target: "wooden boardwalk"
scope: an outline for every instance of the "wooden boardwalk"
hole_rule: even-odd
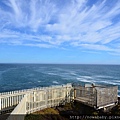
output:
[[[13,118],[12,114],[13,115],[21,114],[24,115],[29,114],[46,108],[51,107],[60,106],[58,105],[65,104],[67,101],[68,103],[75,100],[83,103],[96,109],[107,108],[105,107],[113,106],[117,104],[118,100],[117,92],[118,88],[117,86],[109,86],[93,85],[87,84],[84,86],[79,85],[65,84],[67,85],[62,85],[56,86],[46,87],[30,89],[15,91],[10,92],[0,93],[0,112],[1,114],[6,111],[8,111],[14,109],[7,120],[13,120],[13,119],[17,120],[17,118]],[[25,117],[21,116],[21,117],[24,117],[19,119],[23,120],[22,119]]]
[[[73,100],[73,95],[71,95],[71,91],[73,91],[73,89],[72,84],[67,84],[65,85],[56,86],[46,87],[38,88],[23,90],[11,92],[1,93],[0,96],[0,111],[1,113],[14,108],[17,105],[26,97],[25,106],[26,112],[24,113],[28,113],[28,114],[44,108],[50,107],[57,106],[60,104],[64,104],[66,102],[71,102],[69,101]]]

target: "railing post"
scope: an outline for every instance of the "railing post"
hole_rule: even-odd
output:
[[[76,89],[74,89],[74,100],[76,97]]]
[[[45,104],[47,108],[48,100],[48,91],[46,89],[45,93],[46,91],[45,103]]]
[[[1,102],[1,96],[0,98],[0,111],[2,106],[1,105],[2,105]]]

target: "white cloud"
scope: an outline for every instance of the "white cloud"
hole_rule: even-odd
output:
[[[119,56],[120,56],[120,53],[113,52],[109,52],[110,55]]]
[[[24,46],[31,46],[31,47],[50,48],[54,46],[48,44],[24,44]],[[54,47],[55,47],[55,46]]]
[[[112,51],[114,50],[104,45],[90,44],[84,44],[72,43],[74,46],[80,46],[84,48],[94,50],[99,50],[108,51]]]
[[[65,4],[60,5],[60,1],[54,0],[17,0],[5,0],[0,2],[0,43],[19,45],[25,45],[43,47],[49,48],[63,45],[62,43],[66,42],[72,46],[86,48],[84,49],[99,50],[119,52],[118,45],[120,38],[120,18],[119,20],[120,14],[120,1],[116,0],[109,2],[109,0],[105,0],[103,1],[99,0],[95,3],[87,4],[92,0],[65,0],[63,1]],[[114,46],[114,42],[116,42]]]
[[[100,52],[92,51],[81,51],[83,52],[93,54],[102,54]]]

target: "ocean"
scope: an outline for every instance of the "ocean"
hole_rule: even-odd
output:
[[[76,83],[83,84],[88,83],[103,84],[117,85],[118,87],[118,95],[120,95],[120,65],[101,65],[77,64],[0,64],[0,92],[4,92],[16,90],[26,89],[30,88],[48,86],[55,85],[59,85],[69,83]]]

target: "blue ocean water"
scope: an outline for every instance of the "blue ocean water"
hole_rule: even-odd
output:
[[[0,64],[0,92],[2,92],[16,90],[31,88],[38,87],[54,85],[57,85],[69,83],[77,83],[81,84],[88,83],[105,84],[118,85],[118,89],[119,89],[118,93],[120,96],[120,65],[90,65],[72,64]]]

